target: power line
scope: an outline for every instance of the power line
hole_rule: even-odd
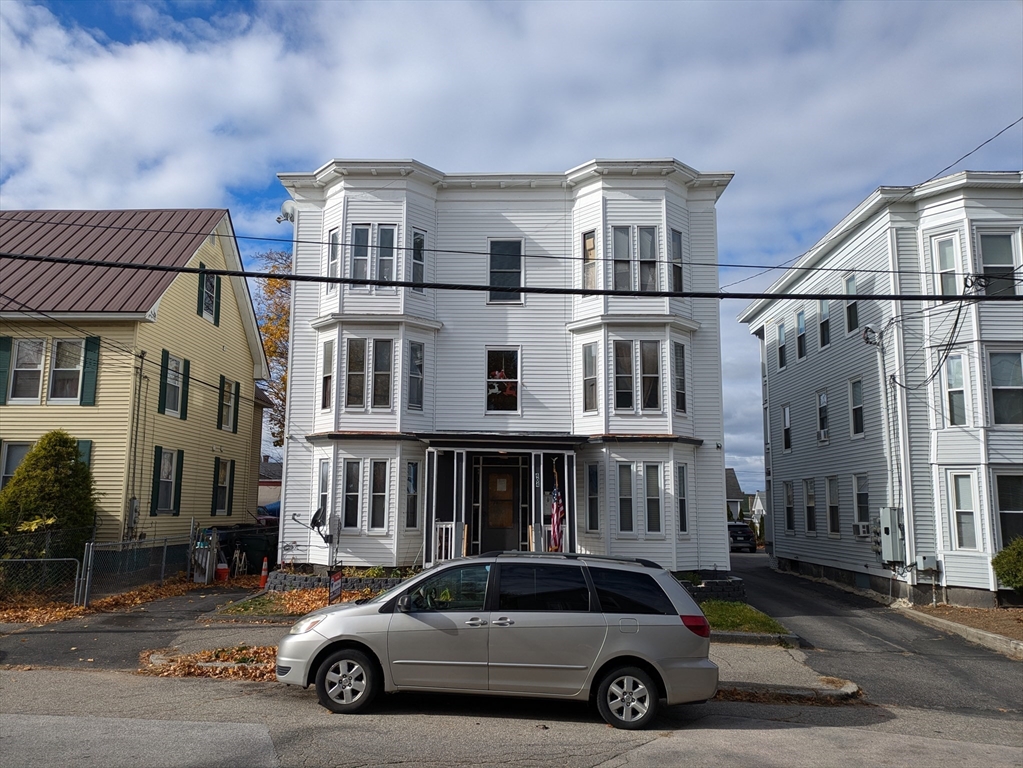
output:
[[[794,298],[808,300],[878,300],[901,301],[947,301],[949,297],[943,294],[854,294],[819,292],[795,293],[732,292],[716,291],[645,291],[560,287],[489,285],[372,279],[258,272],[251,271],[123,262],[112,263],[107,261],[0,252],[0,257],[14,260],[116,269],[128,269],[181,274],[214,275],[261,279],[275,279],[315,284],[394,288],[416,288],[436,290],[551,295],[608,296],[662,298],[702,298],[756,300],[769,296],[773,299]],[[995,302],[1023,300],[1023,296],[1012,294],[978,294],[967,297],[970,301]]]

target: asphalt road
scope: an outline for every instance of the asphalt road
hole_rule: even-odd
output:
[[[818,582],[770,570],[766,554],[731,554],[733,573],[745,579],[748,603],[777,619],[813,646],[807,653],[807,664],[819,674],[856,681],[871,703],[1015,718],[1018,722],[1023,709],[1023,664],[949,634],[924,626],[870,599]]]

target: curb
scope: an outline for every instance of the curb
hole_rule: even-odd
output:
[[[861,690],[855,682],[847,681],[840,689],[795,687],[772,684],[760,684],[725,681],[720,681],[717,693],[724,693],[726,697],[730,693],[745,693],[769,696],[799,699],[824,703],[843,703],[860,698]]]
[[[752,645],[776,645],[790,647],[813,648],[812,644],[795,634],[790,633],[782,634],[772,634],[732,631],[712,631],[710,637],[711,642]]]
[[[1016,640],[1008,637],[953,622],[908,608],[896,606],[890,606],[902,615],[906,616],[913,620],[936,629],[956,634],[970,642],[990,649],[1014,659],[1023,660],[1023,641]]]

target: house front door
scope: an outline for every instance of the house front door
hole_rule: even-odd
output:
[[[481,552],[515,550],[519,549],[519,534],[520,528],[518,467],[488,467],[484,466],[482,472],[481,534],[480,538]]]

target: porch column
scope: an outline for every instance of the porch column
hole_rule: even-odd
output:
[[[424,497],[424,528],[423,532],[424,538],[424,568],[432,567],[435,559],[434,543],[436,474],[436,449],[428,448],[426,452],[425,490]]]

